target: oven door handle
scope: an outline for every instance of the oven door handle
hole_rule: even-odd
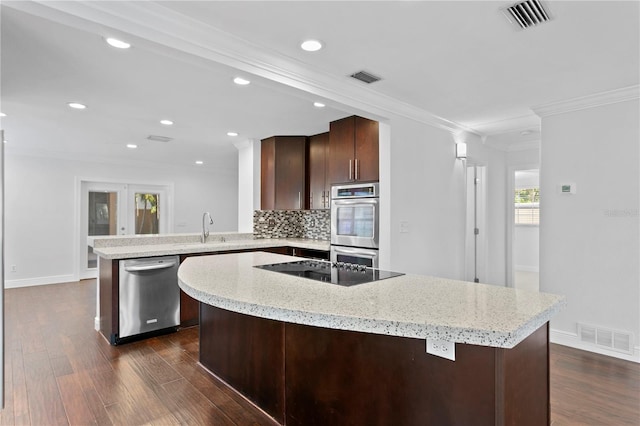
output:
[[[376,205],[379,203],[378,198],[368,198],[370,199],[363,198],[358,199],[333,199],[332,201],[334,205],[339,206],[350,206],[359,204]]]
[[[336,253],[341,254],[354,255],[365,256],[369,256],[372,258],[378,255],[378,250],[371,250],[359,248],[353,248],[333,246],[330,248]]]

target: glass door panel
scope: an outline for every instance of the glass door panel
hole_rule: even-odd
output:
[[[134,197],[135,209],[135,234],[158,234],[160,227],[160,213],[159,209],[160,193],[140,193],[136,192]]]
[[[88,200],[87,221],[88,225],[87,236],[117,235],[118,231],[118,192],[96,191],[88,191]],[[97,257],[93,252],[92,246],[87,246],[87,268],[97,268]]]

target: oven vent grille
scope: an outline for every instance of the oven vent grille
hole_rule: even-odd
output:
[[[549,14],[542,5],[539,0],[527,0],[515,4],[503,10],[503,12],[509,21],[518,25],[522,29],[530,28],[548,21],[551,19]]]
[[[150,135],[146,138],[149,140],[159,142],[169,142],[173,140],[174,139],[169,137],[163,136],[154,135]]]
[[[368,84],[376,82],[381,80],[381,78],[365,71],[360,71],[350,75],[353,78]]]
[[[628,354],[633,354],[633,337],[632,333],[625,331],[613,330],[580,323],[578,323],[578,336],[581,341],[588,344]]]

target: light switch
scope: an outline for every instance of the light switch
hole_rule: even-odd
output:
[[[400,233],[408,233],[409,231],[409,222],[407,221],[401,221],[400,224]]]

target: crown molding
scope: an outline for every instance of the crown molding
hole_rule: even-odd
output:
[[[640,98],[640,85],[635,85],[627,87],[585,96],[534,107],[532,109],[540,118],[570,112],[627,101],[638,99]]]
[[[186,53],[219,63],[323,98],[383,119],[400,116],[454,133],[466,132],[481,135],[477,130],[362,86],[358,83],[350,81],[345,77],[320,72],[295,59],[233,35],[196,19],[181,14],[161,4],[153,2],[59,2],[40,1],[36,2],[12,2],[6,5],[62,23],[62,13],[129,34]],[[86,22],[75,22],[76,26],[86,26]],[[65,16],[66,25],[72,21]]]

